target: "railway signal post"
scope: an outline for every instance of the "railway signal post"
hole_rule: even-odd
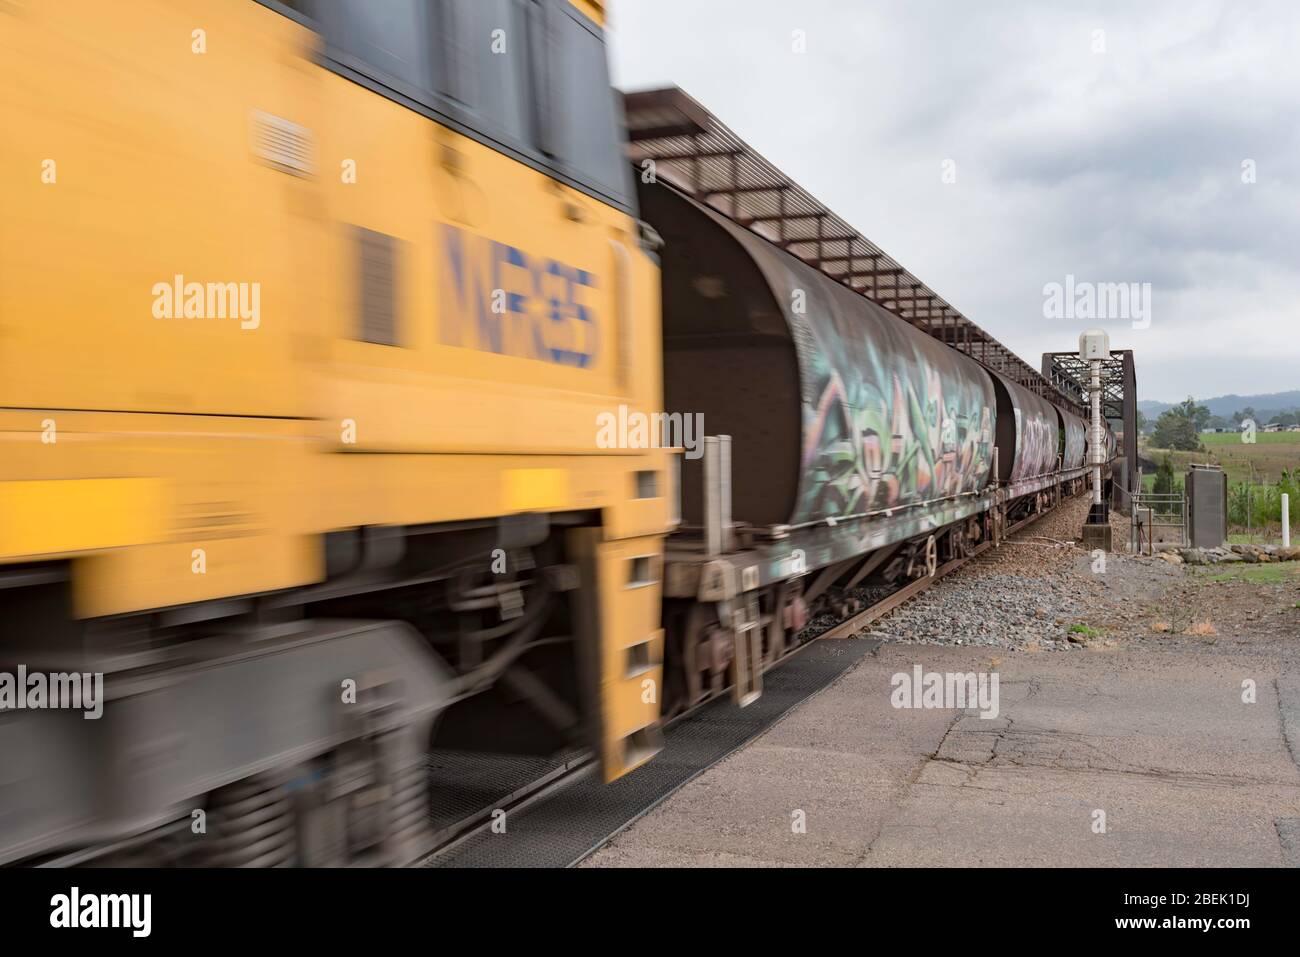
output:
[[[1108,334],[1103,330],[1091,329],[1081,333],[1079,340],[1079,357],[1088,363],[1090,368],[1089,398],[1091,411],[1090,426],[1089,461],[1091,466],[1092,502],[1082,535],[1084,546],[1089,549],[1098,548],[1110,551],[1112,547],[1112,530],[1109,520],[1109,508],[1102,495],[1102,466],[1106,459],[1105,438],[1102,421],[1101,404],[1101,363],[1110,359]]]

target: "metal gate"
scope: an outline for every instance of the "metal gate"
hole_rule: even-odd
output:
[[[1150,493],[1140,489],[1133,494],[1132,501],[1130,543],[1131,551],[1136,554],[1152,554],[1156,543],[1172,543],[1184,548],[1188,545],[1187,528],[1187,503],[1184,493]]]

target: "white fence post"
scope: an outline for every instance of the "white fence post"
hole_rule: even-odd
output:
[[[1281,499],[1282,542],[1283,547],[1290,547],[1289,510],[1289,495],[1282,492]]]

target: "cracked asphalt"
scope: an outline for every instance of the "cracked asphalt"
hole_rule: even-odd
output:
[[[588,859],[583,866],[1300,866],[1300,682],[1294,675],[1294,634],[1278,636],[1253,647],[1211,647],[1194,639],[1157,644],[1133,640],[1072,654],[1009,654],[996,649],[885,643],[851,671],[745,748],[711,768]],[[975,710],[897,709],[891,705],[892,676],[919,664],[934,672],[999,672],[999,717],[982,719]],[[1255,701],[1242,701],[1245,680],[1254,681]]]

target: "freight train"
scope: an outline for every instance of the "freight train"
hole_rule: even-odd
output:
[[[705,468],[686,469],[682,495],[683,526],[668,540],[665,572],[666,710],[669,715],[693,706],[731,681],[739,701],[759,692],[762,671],[795,646],[809,621],[825,611],[852,612],[860,602],[853,591],[865,585],[891,585],[928,575],[1083,486],[1088,428],[1080,416],[982,365],[667,182],[640,185],[640,212],[662,238],[664,385],[666,407],[701,413],[709,431],[727,436]],[[1104,461],[1115,458],[1115,438],[1106,424]]]
[[[516,753],[588,748],[611,780],[653,758],[662,719],[733,686],[743,701],[760,692],[761,673],[801,640],[811,610],[867,581],[915,579],[1083,481],[1084,429],[1079,418],[932,339],[668,185],[635,187],[606,70],[602,3],[591,0],[146,0],[22,0],[0,4],[0,175],[6,190],[0,257],[0,862],[268,865],[401,864],[426,846],[429,748]],[[703,415],[710,435],[702,461],[646,444],[598,442],[596,423],[616,409],[647,416],[665,408]],[[807,293],[806,312],[786,308],[793,285]]]

